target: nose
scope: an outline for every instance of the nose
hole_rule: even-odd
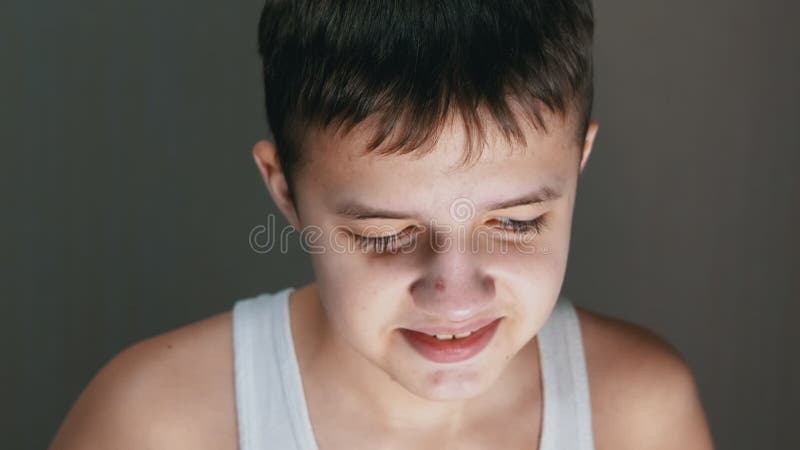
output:
[[[479,316],[490,307],[495,295],[494,278],[482,271],[477,256],[468,251],[449,250],[445,252],[436,253],[432,256],[428,270],[410,286],[410,292],[416,307],[434,320],[440,322],[454,322],[466,321]]]

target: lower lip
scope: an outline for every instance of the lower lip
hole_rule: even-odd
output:
[[[407,342],[421,355],[431,361],[439,363],[453,363],[467,360],[480,352],[488,345],[495,333],[502,318],[498,318],[488,325],[480,329],[468,337],[460,339],[440,340],[427,334],[405,329],[400,330]]]

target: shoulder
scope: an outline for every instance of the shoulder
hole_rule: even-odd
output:
[[[169,448],[173,449],[236,448],[236,426],[231,327],[231,312],[226,312],[142,341],[132,345],[113,357],[97,374],[81,394],[64,421],[51,446],[51,450],[92,449],[116,449]]]
[[[577,307],[584,344],[590,386],[595,443],[598,450],[636,448],[663,449],[712,449],[710,434],[691,369],[678,351],[656,334],[644,327]]]

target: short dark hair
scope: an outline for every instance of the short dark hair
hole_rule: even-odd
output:
[[[350,130],[369,117],[379,118],[368,150],[386,154],[419,151],[436,135],[452,113],[459,113],[467,131],[468,147],[465,162],[473,157],[474,136],[485,139],[483,122],[486,112],[507,139],[524,142],[523,134],[512,110],[513,104],[520,105],[525,117],[535,128],[547,130],[541,115],[543,106],[563,118],[575,111],[577,142],[582,143],[590,120],[593,92],[592,44],[594,25],[591,0],[267,0],[259,22],[258,40],[262,61],[267,117],[283,169],[289,181],[302,160],[303,139],[310,127]]]

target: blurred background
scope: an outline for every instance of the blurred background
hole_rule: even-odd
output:
[[[296,247],[288,254],[254,252],[249,243],[250,231],[276,213],[251,158],[251,144],[267,135],[255,35],[262,1],[13,1],[0,4],[0,179],[2,246],[0,429],[4,449],[45,449],[73,401],[102,365],[130,343],[226,310],[238,299],[312,280],[306,256]],[[800,140],[799,2],[780,1],[607,0],[596,3],[596,119],[601,123],[594,152],[580,183],[565,294],[585,307],[643,324],[672,342],[693,368],[718,449],[800,448],[795,422],[800,418],[800,345],[797,271]]]

